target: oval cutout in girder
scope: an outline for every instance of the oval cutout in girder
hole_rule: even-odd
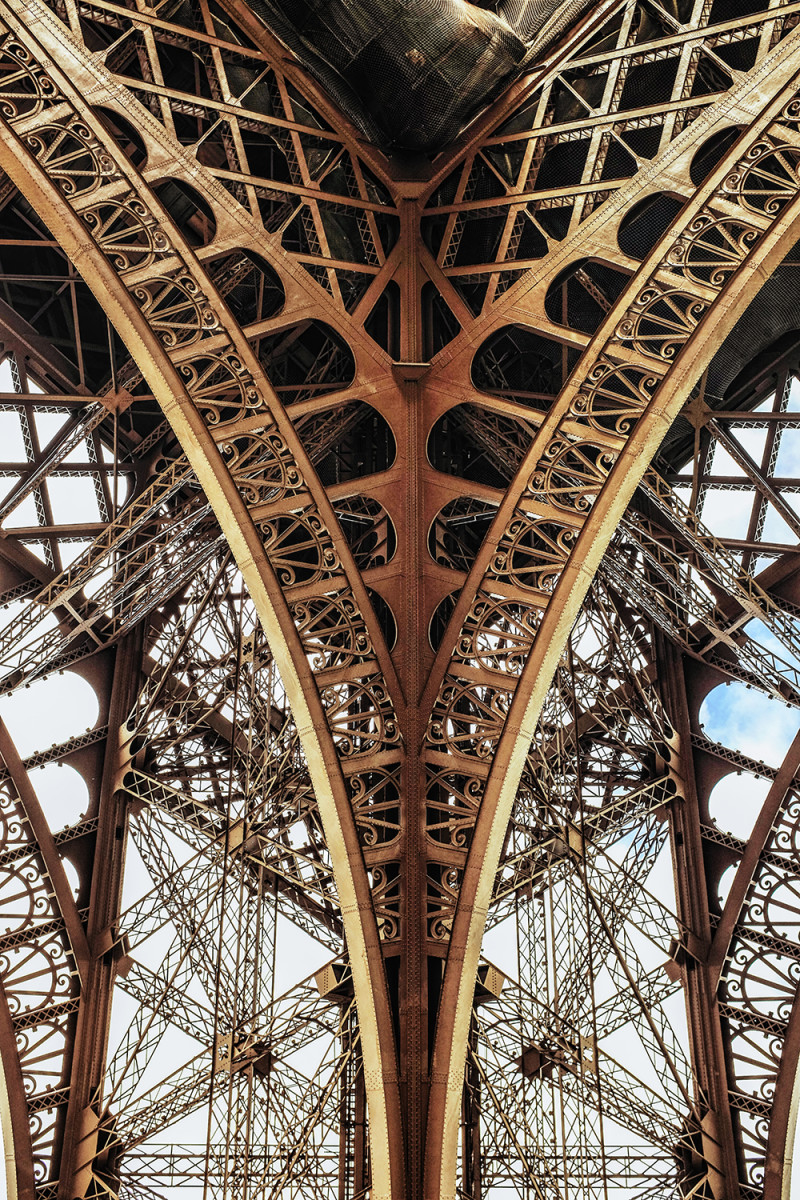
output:
[[[534,428],[525,422],[472,404],[460,404],[450,409],[439,418],[431,429],[427,442],[427,457],[432,466],[443,473],[501,489],[505,488],[514,476],[533,438]]]
[[[290,326],[259,340],[257,350],[259,359],[269,379],[284,405],[288,406],[312,398],[316,399],[343,389],[352,382],[355,374],[355,358],[342,337],[323,321],[310,319]]]
[[[162,180],[153,185],[153,191],[189,245],[196,248],[210,244],[216,233],[216,222],[211,207],[198,191],[181,179],[171,178]]]
[[[478,389],[543,413],[548,411],[554,398],[558,395],[579,358],[579,351],[574,347],[558,342],[532,329],[518,325],[507,325],[492,335],[478,349],[472,364],[472,381]]]
[[[613,307],[628,281],[630,274],[600,262],[582,259],[576,261],[559,273],[548,288],[545,299],[545,310],[553,323],[590,335],[595,333]]]
[[[671,225],[683,207],[684,200],[668,193],[657,193],[646,197],[626,212],[619,227],[617,241],[622,252],[632,258],[642,261],[648,256],[663,235]]]
[[[378,411],[360,400],[336,409],[305,415],[294,423],[305,448],[317,470],[321,482],[327,486],[358,479],[387,470],[394,462],[396,455],[396,442],[390,426]]]

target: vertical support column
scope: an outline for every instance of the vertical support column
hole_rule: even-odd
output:
[[[341,1079],[340,1102],[340,1127],[338,1200],[361,1200],[370,1183],[369,1170],[369,1152],[366,1121],[366,1095],[364,1083],[364,1066],[358,1041],[358,1026],[355,1012],[352,1008],[342,1023],[342,1052],[349,1055],[349,1061]]]
[[[426,903],[425,784],[419,757],[424,728],[419,707],[424,681],[420,640],[424,635],[424,603],[421,554],[424,545],[422,487],[425,454],[424,399],[424,342],[422,326],[418,211],[413,198],[399,204],[403,253],[399,279],[401,300],[400,347],[401,365],[395,368],[405,419],[405,511],[401,536],[405,567],[404,642],[407,649],[405,663],[399,664],[405,695],[404,731],[407,750],[402,794],[402,844],[400,868],[403,885],[404,906],[401,916],[400,965],[398,981],[399,1050],[407,1174],[405,1200],[417,1200],[421,1197],[429,1084],[429,1013]]]
[[[369,1146],[367,1132],[367,1114],[363,1059],[358,1051],[355,1067],[353,1110],[353,1132],[352,1136],[354,1163],[354,1199],[360,1200],[370,1183],[369,1165]]]
[[[713,982],[706,958],[711,945],[711,932],[703,858],[698,801],[691,748],[691,727],[682,656],[678,650],[657,633],[658,676],[666,708],[676,732],[677,762],[671,763],[682,782],[683,792],[668,806],[678,918],[695,934],[691,953],[679,952],[687,1015],[691,1057],[699,1106],[703,1114],[700,1129],[695,1131],[704,1161],[698,1161],[697,1168],[708,1172],[708,1187],[715,1200],[734,1200],[739,1194],[739,1173],[728,1096],[727,1075],[722,1035]]]
[[[482,1200],[481,1167],[480,1091],[481,1087],[480,1075],[473,1057],[477,1052],[478,1044],[478,1035],[477,1024],[473,1015],[470,1029],[469,1046],[464,1094],[462,1105],[462,1186],[465,1196],[472,1200]]]
[[[102,1088],[105,1071],[113,989],[119,955],[119,920],[127,829],[127,810],[116,791],[118,734],[134,702],[139,675],[142,631],[141,626],[122,641],[117,648],[109,717],[109,734],[101,785],[95,864],[91,888],[87,934],[91,958],[78,1016],[69,1103],[65,1127],[58,1200],[70,1200],[90,1194],[97,1154],[101,1152]]]

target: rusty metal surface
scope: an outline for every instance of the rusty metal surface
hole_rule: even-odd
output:
[[[14,882],[0,912],[23,955],[35,955],[40,930],[63,958],[41,1003],[17,996],[13,960],[4,965],[0,1039],[20,1197],[168,1196],[192,1186],[205,1196],[418,1198],[672,1196],[778,1200],[783,1191],[798,1050],[795,743],[770,767],[702,732],[699,710],[712,687],[728,680],[798,710],[797,469],[793,451],[800,360],[790,337],[800,193],[800,46],[796,6],[620,4],[595,13],[430,165],[402,163],[368,146],[245,8],[10,2],[0,5],[3,341],[14,385],[0,403],[19,422],[25,459],[3,456],[2,600],[14,615],[0,633],[0,688],[8,694],[59,669],[82,672],[104,697],[96,729],[23,762],[8,744],[8,874],[43,896],[36,921],[19,918]],[[74,827],[50,834],[25,771],[56,760],[81,764],[92,780],[90,807]],[[712,820],[711,790],[735,771],[770,778],[749,842]],[[275,985],[276,927],[286,920],[325,949],[330,966],[285,992]],[[95,499],[92,520],[61,519],[59,482],[89,480]],[[147,870],[149,891],[123,899],[125,857]],[[117,1044],[109,1044],[113,996],[133,1015]],[[196,1048],[178,1066],[162,1051],[178,1033]],[[77,898],[57,877],[60,854],[79,870]],[[293,1057],[305,1042],[320,1049],[312,1080]],[[170,1133],[205,1113],[204,1144]],[[52,1084],[29,1086],[25,1053],[34,1053]],[[41,445],[39,414],[60,415],[60,433]],[[770,279],[780,279],[785,319],[770,309]],[[734,533],[718,498],[738,497]],[[507,930],[502,969],[488,961]],[[718,883],[738,863],[726,898]]]

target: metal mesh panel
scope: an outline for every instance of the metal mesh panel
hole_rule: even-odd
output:
[[[458,0],[418,0],[414,3],[400,3],[396,0],[361,0],[357,3],[332,0],[253,0],[252,8],[318,78],[364,133],[380,145],[432,153],[453,139],[462,127],[548,46],[589,6],[587,0],[510,0],[495,13]]]

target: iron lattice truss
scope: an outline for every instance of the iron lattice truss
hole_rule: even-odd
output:
[[[171,1197],[437,1200],[784,1197],[800,1036],[799,734],[770,766],[704,733],[700,709],[718,684],[744,685],[795,711],[800,707],[799,474],[798,219],[800,200],[800,4],[753,0],[604,0],[435,158],[384,153],[368,143],[252,13],[234,0],[0,0],[0,317],[2,461],[0,685],[4,696],[63,672],[89,680],[100,702],[93,729],[23,759],[1,722],[0,1044],[10,1193],[34,1200]],[[72,765],[89,787],[84,815],[65,826],[47,820],[34,788],[39,767]],[[723,818],[711,792],[737,774],[762,782],[760,809],[746,840]],[[317,968],[281,980],[281,946],[315,947]]]

